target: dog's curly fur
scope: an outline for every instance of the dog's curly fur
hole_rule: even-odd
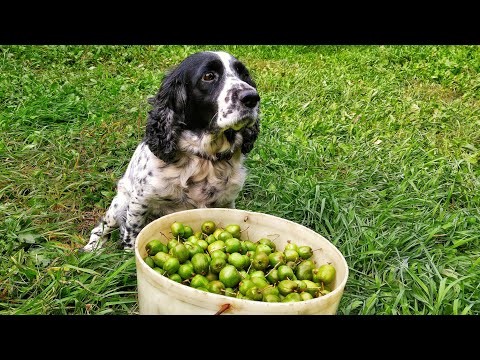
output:
[[[137,147],[122,178],[118,181],[117,192],[105,215],[91,232],[88,244],[83,247],[82,251],[90,251],[103,245],[111,232],[118,227],[120,231],[120,242],[124,249],[132,249],[137,235],[144,226],[153,220],[169,213],[193,208],[210,207],[235,207],[235,200],[242,188],[246,177],[246,170],[244,166],[245,155],[251,151],[259,133],[259,97],[256,86],[244,64],[228,53],[206,51],[192,54],[166,75],[156,96],[149,101],[153,108],[149,111],[144,139]]]

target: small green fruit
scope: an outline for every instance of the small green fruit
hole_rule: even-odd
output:
[[[284,252],[277,251],[272,253],[269,255],[269,262],[270,266],[275,267],[277,267],[283,264],[285,264],[285,257],[283,253]]]
[[[194,244],[197,244],[199,240],[196,236],[192,235],[193,236],[188,237],[186,241],[187,242]]]
[[[242,255],[244,258],[245,263],[244,268],[246,268],[250,267],[251,263],[251,261],[250,257],[244,254],[245,255]]]
[[[196,288],[202,287],[206,289],[207,292],[208,290],[208,285],[209,281],[208,280],[205,276],[198,274],[191,279],[190,286]]]
[[[245,240],[244,242],[247,249],[247,251],[255,251],[257,246],[257,244],[249,240]]]
[[[214,273],[218,274],[225,265],[227,264],[225,260],[221,257],[215,257],[214,259],[213,257],[210,263],[210,270]]]
[[[161,251],[162,252],[168,252],[168,250],[167,246],[157,239],[153,239],[148,242],[145,246],[146,251],[148,255],[153,256],[157,253]]]
[[[301,293],[307,290],[307,284],[302,280],[294,280],[297,284],[298,285],[296,291],[297,292]]]
[[[217,280],[213,280],[212,282],[211,280],[207,287],[208,291],[212,293],[219,294],[223,294],[225,289],[225,286],[221,281]]]
[[[165,272],[162,268],[155,266],[157,267],[155,267],[152,269],[162,275],[166,274],[165,273]]]
[[[310,263],[305,261],[302,261],[301,263],[297,265],[295,272],[297,279],[302,280],[312,280],[313,276],[312,269],[313,271],[313,269]]]
[[[172,239],[167,242],[167,246],[168,250],[170,250],[178,244],[181,243],[176,239]]]
[[[193,234],[197,239],[201,240],[205,238],[204,237],[202,231],[197,231]]]
[[[314,298],[309,292],[304,292],[300,293],[300,294],[302,301],[305,301],[310,300]]]
[[[184,280],[190,279],[195,275],[193,265],[190,263],[183,263],[185,264],[181,264],[177,272],[181,277]]]
[[[228,287],[224,289],[224,295],[227,296],[232,297],[236,297],[236,293],[233,288],[230,288]]]
[[[202,239],[199,239],[197,242],[197,243],[204,251],[207,250],[208,244],[209,246],[208,242]]]
[[[171,232],[174,238],[182,237],[184,236],[185,228],[183,223],[179,222],[175,222],[173,223],[172,223],[170,228],[171,230]]]
[[[231,253],[228,257],[228,263],[234,266],[238,270],[242,270],[245,266],[245,257],[239,253],[237,252],[233,252],[235,253]]]
[[[243,269],[244,270],[240,270],[239,273],[241,275],[242,279],[250,279],[250,275]]]
[[[264,296],[267,295],[271,294],[275,295],[279,295],[279,291],[277,287],[273,286],[268,286],[262,290]]]
[[[263,296],[263,301],[266,302],[281,302],[281,300],[279,296],[274,294],[268,294]]]
[[[218,240],[217,239],[213,234],[208,235],[205,239],[205,240],[207,243],[209,245],[214,242]]]
[[[299,255],[297,251],[292,249],[288,249],[284,250],[285,261],[287,262],[291,261],[295,262],[299,259]]]
[[[251,277],[250,280],[254,282],[254,283],[259,289],[263,289],[271,285],[270,284],[266,279],[267,278],[261,277]]]
[[[255,287],[250,288],[247,290],[245,295],[248,299],[256,301],[260,301],[263,299],[263,295],[261,289],[257,288],[259,287],[253,286]]]
[[[220,240],[217,240],[209,245],[208,244],[207,250],[209,254],[217,250],[221,250],[224,251],[225,249],[225,245],[224,241]]]
[[[305,260],[308,259],[313,256],[313,251],[311,247],[309,246],[301,246],[299,247],[298,248],[298,254],[300,257],[301,258]]]
[[[284,252],[286,250],[293,250],[297,251],[298,250],[298,246],[294,243],[289,240],[288,242],[287,240],[287,243],[284,248]]]
[[[234,238],[240,239],[241,231],[241,229],[239,225],[237,224],[230,224],[225,227],[225,231],[229,232]]]
[[[178,273],[174,273],[170,275],[169,278],[170,279],[176,282],[181,283],[182,279],[180,275]]]
[[[193,229],[189,226],[188,225],[184,225],[184,231],[183,238],[187,239],[192,236],[194,235]]]
[[[210,262],[205,253],[196,253],[191,259],[192,264],[195,272],[196,274],[205,275],[208,273],[209,267]]]
[[[336,271],[334,266],[330,264],[323,264],[325,265],[321,265],[318,269],[314,269],[313,272],[313,281],[316,282],[323,282],[324,284],[328,284],[332,282],[335,279]]]
[[[245,280],[241,280],[239,284],[239,291],[244,295],[246,294],[247,290],[255,286],[255,284],[252,280],[248,279],[243,279]]]
[[[273,252],[270,246],[269,246],[265,244],[258,244],[256,248],[255,253],[263,252],[266,253],[267,256],[271,254]]]
[[[215,258],[219,257],[227,261],[228,257],[228,255],[222,250],[216,250],[211,253],[210,254],[212,261]]]
[[[269,259],[268,255],[264,252],[256,252],[251,262],[251,265],[254,269],[259,270],[264,270],[268,267],[269,263]]]
[[[219,280],[227,287],[231,287],[233,288],[242,280],[241,276],[238,271],[233,265],[228,264],[220,271],[219,276]]]
[[[175,247],[172,248],[172,255],[178,259],[180,263],[183,263],[190,258],[190,253],[188,248],[182,243],[178,243]],[[195,246],[197,245],[192,245]]]
[[[271,240],[267,238],[262,238],[256,243],[266,245],[270,247],[273,253],[274,252],[276,251],[276,244]]]
[[[152,258],[156,266],[157,266],[163,269],[163,266],[166,260],[173,256],[164,252],[159,252]]]
[[[256,277],[260,277],[264,278],[265,276],[265,272],[261,270],[251,270],[250,275],[251,278]]]
[[[217,240],[221,240],[225,242],[227,240],[233,238],[232,234],[226,231],[221,231],[217,236]]]
[[[197,243],[198,244],[190,244],[186,243],[186,246],[188,250],[188,257],[191,258],[196,254],[199,253],[204,253],[204,249]]]
[[[163,266],[163,268],[166,272],[169,276],[170,275],[177,272],[180,266],[180,263],[178,258],[172,256],[166,260]]]
[[[293,292],[297,289],[298,285],[295,281],[291,280],[283,280],[278,283],[278,289],[280,293],[281,294],[285,296]]]
[[[317,297],[317,294],[320,288],[318,284],[314,283],[313,281],[307,280],[303,279],[305,280],[301,280],[307,285],[307,289],[304,291],[310,293],[313,297]]]
[[[155,264],[152,257],[147,255],[143,260],[145,261],[145,262],[149,267],[154,268],[155,266]]]
[[[293,272],[292,268],[286,265],[280,265],[277,270],[278,270],[278,277],[280,281],[288,279],[292,280],[294,276],[294,272]]]
[[[202,223],[201,228],[202,232],[208,235],[213,234],[213,233],[216,229],[216,224],[212,221],[206,221]]]
[[[229,253],[240,252],[241,247],[241,243],[240,240],[237,239],[232,237],[225,240],[225,252]],[[224,239],[219,239],[222,240]]]
[[[278,271],[277,269],[273,269],[268,272],[266,277],[270,284],[275,284],[279,282],[280,280],[278,276]]]
[[[297,302],[302,301],[302,298],[300,294],[298,293],[293,292],[286,295],[282,302]]]

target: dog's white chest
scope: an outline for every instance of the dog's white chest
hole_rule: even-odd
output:
[[[144,186],[144,196],[148,197],[149,203],[155,208],[169,207],[168,212],[191,208],[212,207],[230,207],[241,190],[246,178],[246,170],[243,166],[241,158],[233,159],[229,161],[214,162],[195,157],[181,163],[157,166],[150,169],[150,173]]]

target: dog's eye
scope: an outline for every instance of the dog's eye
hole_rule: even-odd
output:
[[[202,80],[207,81],[213,81],[215,78],[215,74],[212,72],[207,72],[203,74],[202,79]]]

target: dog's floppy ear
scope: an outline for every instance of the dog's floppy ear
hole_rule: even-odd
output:
[[[259,120],[257,119],[254,124],[250,127],[246,127],[243,129],[241,131],[243,137],[243,141],[241,150],[243,154],[246,154],[250,152],[253,148],[255,142],[259,134],[260,129],[259,128]]]
[[[181,72],[178,68],[166,75],[158,92],[155,97],[149,99],[148,101],[153,107],[148,113],[148,120],[146,126],[145,140],[153,154],[165,162],[169,163],[175,161],[175,157],[178,149],[178,141],[179,135],[185,122],[185,110],[187,98],[184,79]]]

